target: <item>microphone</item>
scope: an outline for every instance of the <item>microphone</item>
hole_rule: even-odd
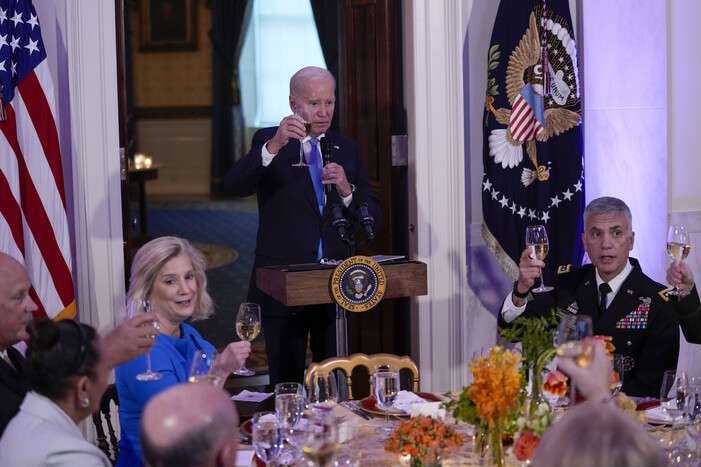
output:
[[[349,226],[349,222],[343,215],[340,196],[337,191],[331,190],[328,195],[327,203],[330,207],[333,221],[332,224],[337,231],[342,241],[348,245],[352,244],[352,240],[350,237],[348,232]]]
[[[325,166],[332,161],[331,160],[333,149],[333,143],[329,137],[324,136],[320,140],[320,145],[321,149],[323,166]],[[335,187],[330,184],[325,184],[324,186],[325,194],[328,196]]]
[[[361,190],[356,190],[354,193],[354,197],[358,206],[357,210],[360,223],[363,227],[365,231],[367,242],[374,240],[374,232],[373,230],[374,218],[370,215],[367,201],[365,197],[365,193]]]

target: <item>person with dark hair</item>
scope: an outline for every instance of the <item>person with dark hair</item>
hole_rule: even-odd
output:
[[[559,267],[553,292],[544,293],[529,293],[545,264],[535,257],[533,249],[529,247],[522,252],[519,264],[519,275],[513,290],[507,297],[498,316],[498,325],[505,328],[524,312],[527,317],[540,316],[549,317],[554,307],[562,314],[586,315],[592,317],[594,334],[610,336],[617,352],[628,359],[633,368],[626,372],[622,389],[629,396],[658,397],[664,371],[676,368],[679,351],[679,324],[666,295],[667,288],[646,276],[637,260],[628,256],[633,247],[635,234],[632,229],[632,216],[629,208],[622,200],[611,197],[601,197],[590,202],[583,212],[584,230],[582,237],[584,247],[592,263],[578,267],[570,265]]]
[[[690,343],[697,344],[701,344],[701,303],[692,271],[686,263],[682,261],[680,262],[673,262],[668,269],[666,277],[668,283],[676,286],[683,291],[688,292],[688,295],[682,297],[678,300],[671,300],[672,305],[679,321],[680,326],[686,340]]]
[[[181,383],[165,390],[155,396],[146,404],[141,422],[141,444],[145,463],[152,467],[201,467],[205,466],[232,467],[236,465],[236,458],[239,421],[235,406],[226,393],[208,384]]]
[[[310,66],[297,71],[290,80],[289,104],[293,114],[283,118],[279,126],[261,129],[254,134],[250,152],[234,164],[225,177],[225,188],[237,197],[257,194],[259,221],[254,260],[248,292],[248,300],[261,304],[262,325],[268,359],[270,383],[303,381],[308,341],[314,363],[336,355],[335,308],[331,305],[287,307],[259,289],[256,284],[256,269],[260,267],[317,262],[323,258],[341,260],[349,257],[352,252],[339,233],[342,218],[348,219],[350,226],[358,225],[362,219],[374,218],[373,229],[377,231],[382,215],[379,203],[373,194],[357,144],[349,138],[329,130],[335,107],[335,81],[330,72],[322,68]],[[331,162],[323,166],[321,154],[324,150],[323,139],[330,140]],[[311,112],[310,123],[295,113],[305,108]],[[368,216],[358,216],[359,207],[367,204]],[[302,150],[309,166],[298,166]],[[325,192],[324,187],[335,186],[335,190]]]
[[[23,265],[14,258],[4,253],[0,253],[0,327],[0,409],[0,437],[9,422],[17,413],[28,389],[25,371],[25,358],[12,346],[29,338],[26,327],[33,319],[33,312],[37,310],[37,306],[31,298],[29,292],[32,285]],[[148,316],[139,316],[123,323],[112,331],[102,340],[106,362],[113,367],[148,351],[154,343],[154,335],[159,334],[157,330],[141,327],[153,319]]]
[[[195,248],[185,239],[169,236],[152,239],[138,250],[133,260],[127,302],[130,306],[148,300],[154,312],[160,331],[150,355],[151,369],[164,375],[160,379],[153,381],[140,381],[135,377],[146,370],[146,357],[136,358],[116,368],[116,385],[120,402],[119,418],[121,430],[120,453],[117,465],[130,467],[143,465],[139,434],[139,424],[144,406],[151,397],[171,386],[187,381],[190,364],[196,350],[216,351],[215,347],[207,341],[190,325],[184,322],[208,318],[214,311],[213,302],[207,290],[206,261],[204,254]],[[250,352],[250,341],[237,341],[229,344],[220,352],[210,371],[225,381],[228,376],[242,366]]]
[[[26,327],[29,337],[26,359],[26,377],[31,390],[26,395],[18,413],[8,425],[0,441],[0,466],[35,466],[54,465],[77,466],[111,466],[110,460],[94,445],[84,439],[77,425],[82,420],[99,408],[101,397],[107,385],[107,379],[112,368],[108,360],[102,358],[103,350],[100,337],[92,327],[72,320],[52,321],[44,318],[30,323]]]

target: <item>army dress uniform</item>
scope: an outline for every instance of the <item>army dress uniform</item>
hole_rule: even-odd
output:
[[[676,369],[679,350],[679,324],[671,303],[664,294],[667,289],[644,274],[637,259],[628,258],[633,268],[601,317],[598,311],[598,295],[594,264],[589,264],[579,267],[565,266],[558,269],[553,292],[532,294],[524,312],[527,317],[543,316],[549,317],[552,309],[556,308],[562,313],[584,314],[592,318],[595,335],[611,336],[613,344],[616,348],[615,353],[623,355],[632,367],[624,376],[622,391],[631,396],[646,397],[659,397],[664,371]],[[499,312],[498,323],[501,328],[510,326]]]
[[[671,301],[678,318],[680,326],[686,340],[690,343],[697,344],[701,344],[701,302],[699,298],[697,287],[694,286],[689,295],[683,298],[679,301]]]

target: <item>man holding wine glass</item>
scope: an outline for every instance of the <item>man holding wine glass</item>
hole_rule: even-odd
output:
[[[582,240],[591,263],[580,267],[569,265],[559,267],[552,292],[530,293],[545,263],[534,256],[532,248],[526,248],[520,257],[519,274],[512,293],[505,300],[498,318],[499,327],[506,327],[524,312],[528,317],[543,316],[548,317],[554,308],[562,315],[586,315],[592,318],[594,334],[610,336],[617,353],[621,354],[632,367],[625,375],[622,391],[631,396],[658,397],[664,371],[676,368],[679,349],[679,330],[677,320],[665,292],[669,289],[645,275],[636,259],[628,257],[634,243],[631,211],[621,199],[603,196],[590,202],[584,210],[584,230]]]
[[[335,79],[326,69],[306,66],[291,77],[289,101],[292,114],[284,117],[277,127],[264,128],[255,133],[249,153],[234,164],[225,179],[225,185],[232,194],[239,196],[257,195],[259,222],[254,259],[247,300],[260,304],[269,370],[270,383],[303,381],[308,339],[315,363],[336,355],[335,312],[333,305],[286,307],[257,288],[255,270],[260,267],[318,262],[322,258],[341,260],[350,256],[352,251],[339,234],[333,213],[340,211],[353,228],[360,224],[359,207],[365,203],[377,229],[381,220],[381,211],[377,199],[373,196],[363,162],[356,143],[343,135],[329,131],[335,107]],[[331,161],[323,165],[321,138],[331,141]],[[302,109],[310,111],[307,117]]]
[[[684,261],[674,261],[668,269],[666,277],[669,284],[675,285],[677,289],[687,292],[687,294],[680,296],[678,300],[672,301],[672,305],[679,321],[684,336],[689,343],[697,344],[701,344],[701,303],[692,271]]]

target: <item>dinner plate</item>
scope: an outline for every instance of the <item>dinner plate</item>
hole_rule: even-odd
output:
[[[653,407],[647,408],[644,412],[648,422],[653,424],[666,425],[671,425],[673,420],[672,416],[667,412],[660,406],[658,405]]]
[[[361,400],[361,407],[367,412],[378,415],[384,415],[385,411],[377,406],[377,402],[375,396],[370,396]],[[416,392],[415,394],[428,402],[441,402],[444,400],[435,394],[420,392]],[[390,408],[389,413],[396,416],[410,416],[407,413]]]

